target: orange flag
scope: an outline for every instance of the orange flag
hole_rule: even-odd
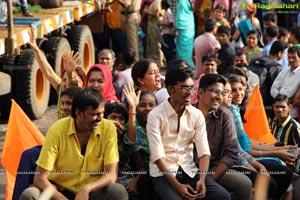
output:
[[[23,111],[16,102],[12,99],[12,103],[8,126],[5,138],[2,154],[1,164],[6,170],[6,200],[11,200],[13,192],[18,165],[23,151],[37,145],[42,145],[45,137],[41,133]]]
[[[254,90],[252,95],[249,100],[244,116],[246,123],[244,124],[244,128],[249,138],[259,142],[270,143],[276,142],[276,140],[272,134],[268,123],[262,99],[259,89],[258,85],[257,85]]]

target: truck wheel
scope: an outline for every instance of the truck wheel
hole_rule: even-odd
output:
[[[51,37],[46,41],[45,41],[42,48],[45,53],[46,56],[49,63],[57,74],[61,77],[62,77],[63,67],[63,57],[67,57],[69,56],[71,52],[71,48],[69,43],[67,39],[62,37]],[[58,96],[57,93],[56,88],[51,87],[49,104],[56,104],[58,100]]]
[[[89,67],[95,63],[95,50],[93,38],[90,30],[88,26],[84,25],[77,25],[68,30],[68,39],[72,49],[76,52],[79,51],[80,53],[80,57],[82,64],[81,64],[85,70],[86,71],[88,71]]]
[[[18,60],[18,65],[20,69],[15,71],[14,86],[15,86],[14,93],[14,98],[28,116],[29,118],[34,119],[39,118],[43,115],[47,108],[49,99],[50,91],[50,84],[43,75],[39,68],[32,49],[24,49]]]
[[[10,54],[12,55],[5,56],[0,59],[0,71],[10,75],[11,79],[11,84],[10,82],[11,88],[10,92],[4,95],[0,96],[0,101],[2,106],[0,106],[0,118],[4,119],[8,119],[9,117],[11,106],[11,100],[13,97],[13,91],[14,85],[13,87],[14,72],[16,64],[17,56],[14,54]]]

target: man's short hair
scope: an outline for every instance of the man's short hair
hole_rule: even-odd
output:
[[[297,53],[298,57],[300,57],[300,47],[298,46],[293,46],[288,49],[288,53]]]
[[[105,117],[107,120],[108,115],[109,115],[114,112],[120,114],[124,117],[126,123],[128,120],[128,111],[126,107],[122,104],[118,102],[107,102],[105,105],[104,119]]]
[[[240,62],[242,63],[239,63],[235,65],[236,67],[242,69],[240,68],[244,68],[243,67],[248,69],[248,65],[246,63]]]
[[[205,28],[204,26],[205,32],[211,32],[214,28],[216,25],[216,20],[211,18],[210,18],[206,20],[205,23]]]
[[[266,30],[266,35],[267,35],[272,38],[278,37],[279,33],[278,27],[274,26],[275,25],[271,25],[267,27]]]
[[[219,26],[217,30],[217,34],[227,34],[225,35],[230,36],[230,28],[224,25],[220,25],[222,26]]]
[[[130,48],[126,48],[128,49],[123,50],[122,55],[122,62],[128,65],[134,64],[136,61],[136,51],[135,53],[134,49]]]
[[[283,94],[279,94],[274,98],[273,103],[274,104],[277,102],[285,101],[289,106],[291,103],[290,99],[285,95]]]
[[[94,109],[98,108],[100,104],[105,102],[104,98],[100,93],[99,91],[93,88],[84,88],[76,94],[73,98],[72,104],[71,115],[75,120],[76,116],[76,111],[77,109],[83,112],[90,107],[91,107]]]
[[[271,55],[275,55],[279,52],[281,52],[285,50],[288,46],[288,44],[281,41],[281,40],[278,40],[274,41],[270,49],[270,50],[269,54]]]
[[[165,85],[168,86],[173,86],[177,84],[178,82],[182,82],[188,79],[189,78],[193,79],[193,73],[191,69],[192,68],[184,67],[175,67],[177,68],[173,68],[167,71],[165,77]]]
[[[186,60],[180,58],[176,58],[168,62],[166,66],[167,70],[169,70],[173,68],[180,67],[190,67]]]
[[[246,51],[242,50],[238,50],[237,52],[236,50],[235,56],[241,57],[239,56],[245,55],[247,59],[248,55],[248,53]]]
[[[216,74],[207,74],[205,75],[200,79],[199,88],[203,88],[201,89],[207,88],[212,85],[216,83],[221,83],[225,86],[226,85],[226,81],[224,77],[222,75]]]
[[[202,59],[202,63],[204,63],[206,61],[213,61],[217,63],[217,57],[215,55],[211,54],[207,54],[203,56]]]
[[[78,87],[72,87],[68,88],[62,91],[61,96],[61,97],[66,95],[70,98],[73,99],[74,96],[82,90],[82,88]]]
[[[115,60],[116,59],[114,51],[110,49],[103,49],[99,51],[97,55],[97,58],[99,62],[100,60],[100,56],[104,54],[105,53],[110,53],[112,55],[112,59]]]

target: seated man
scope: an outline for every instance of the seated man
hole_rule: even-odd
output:
[[[204,198],[211,199],[230,199],[230,194],[221,186],[215,182],[208,176],[206,176],[209,164],[210,154],[204,117],[201,111],[197,109],[190,104],[194,90],[193,76],[192,69],[181,66],[167,70],[165,83],[170,96],[168,100],[160,104],[149,113],[147,125],[147,134],[149,142],[150,154],[150,175],[152,178],[153,185],[160,198],[166,200],[174,200]],[[193,141],[196,147],[199,158],[199,169],[196,168],[193,157]]]
[[[274,136],[277,140],[278,142],[282,142],[284,146],[285,145],[296,145],[300,144],[300,129],[299,131],[300,126],[298,122],[296,120],[292,119],[289,113],[290,109],[291,109],[292,105],[290,101],[286,95],[280,94],[275,97],[273,105],[272,105],[275,116],[275,117],[271,125],[271,129]]]
[[[128,199],[128,195],[125,189],[122,185],[115,183],[117,179],[117,171],[119,158],[118,151],[116,128],[112,122],[102,118],[104,111],[104,100],[103,96],[93,89],[88,88],[81,91],[73,97],[71,116],[59,120],[50,127],[47,133],[37,164],[36,172],[34,179],[34,187],[25,190],[22,195],[22,199],[29,199],[33,198],[38,199],[39,195],[35,186],[40,190],[44,190],[48,187],[55,187],[54,199],[110,199],[119,200]]]
[[[231,169],[238,158],[239,149],[238,142],[233,121],[230,111],[226,108],[220,106],[226,93],[224,92],[224,88],[226,81],[223,76],[216,74],[207,74],[201,78],[198,91],[199,100],[198,107],[202,112],[205,118],[207,134],[211,154],[209,170],[213,172],[211,178],[216,181],[230,192],[232,192],[236,194],[237,199],[250,200],[252,195],[252,184],[250,179],[245,175],[236,171]]]
[[[19,200],[21,193],[28,187],[32,184],[33,184],[34,174],[35,169],[36,171],[36,162],[39,156],[42,146],[39,145],[26,150],[22,153],[18,168],[18,172],[33,172],[31,173],[17,173],[16,178],[13,195],[13,200]],[[62,103],[61,111],[62,117],[67,117],[71,115],[71,108],[74,95],[81,91],[81,88],[77,87],[71,87],[69,88],[64,90],[61,94],[61,105]]]

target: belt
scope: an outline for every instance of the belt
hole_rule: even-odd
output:
[[[137,12],[139,11],[131,11],[125,12],[127,11],[121,11],[121,14],[124,15],[129,15]]]

